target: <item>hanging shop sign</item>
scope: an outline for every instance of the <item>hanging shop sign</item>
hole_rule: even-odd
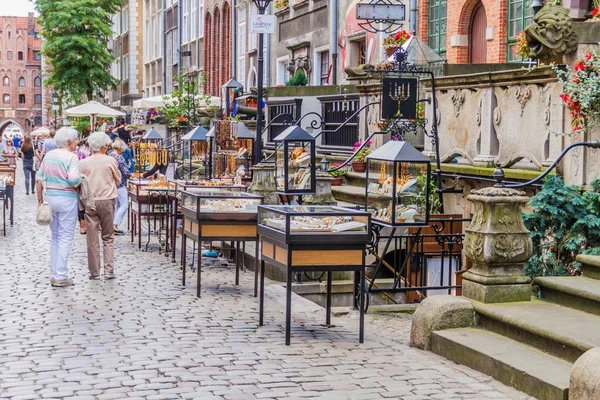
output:
[[[258,14],[260,15],[250,15],[250,33],[267,34],[271,34],[275,33],[275,15],[264,15]]]
[[[417,115],[418,87],[418,78],[400,78],[392,77],[392,78],[382,78],[381,107],[381,119],[394,119],[399,117],[403,120],[407,120],[416,119]]]

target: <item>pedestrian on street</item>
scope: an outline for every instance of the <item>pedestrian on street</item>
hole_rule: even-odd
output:
[[[81,176],[79,160],[74,153],[78,143],[78,134],[76,130],[66,126],[58,131],[54,139],[58,148],[47,154],[40,166],[37,176],[38,206],[42,204],[45,197],[52,211],[53,220],[50,225],[51,233],[51,253],[50,257],[51,271],[50,281],[52,286],[57,287],[69,286],[74,284],[72,279],[68,278],[68,260],[72,245],[78,210],[77,186],[81,183]],[[46,187],[44,194],[44,183]]]
[[[38,153],[36,154],[40,160],[43,160],[44,156],[49,153],[49,152],[58,148],[58,146],[55,140],[55,136],[57,132],[55,130],[51,129],[49,135],[50,137],[44,140],[40,149],[38,149]]]
[[[30,186],[32,194],[35,194],[36,176],[36,171],[34,167],[34,161],[35,157],[33,143],[31,137],[27,134],[24,139],[23,143],[21,147],[21,151],[23,160],[23,169],[25,177],[26,195],[29,195]]]
[[[101,267],[98,235],[101,228],[103,248],[104,274],[105,279],[114,279],[114,228],[115,200],[117,196],[117,187],[121,182],[121,175],[116,160],[106,154],[111,145],[110,138],[103,132],[94,132],[88,138],[88,144],[93,154],[81,162],[82,173],[87,176],[94,196],[96,207],[94,211],[86,209],[85,218],[86,222],[88,263],[91,280],[99,280]]]
[[[92,155],[92,152],[88,146],[86,140],[80,144],[80,146],[77,151],[77,154],[80,161],[83,160]],[[80,210],[78,214],[79,226],[80,234],[84,235],[86,233],[85,214],[85,210]]]
[[[123,156],[124,151],[128,148],[125,142],[120,139],[116,139],[112,144],[112,149],[109,153],[117,162],[118,168],[121,175],[121,181],[117,188],[117,197],[115,206],[114,227],[115,235],[124,235],[123,231],[119,230],[119,226],[128,210],[128,196],[126,184],[131,174],[127,164]]]
[[[13,140],[14,147],[17,149],[17,153],[19,153],[20,149],[21,142],[21,138],[17,135],[15,135],[12,140]]]
[[[6,143],[6,146],[3,151],[3,157],[6,159],[10,166],[15,167],[17,166],[17,160],[18,152],[15,147],[13,141],[9,139]]]

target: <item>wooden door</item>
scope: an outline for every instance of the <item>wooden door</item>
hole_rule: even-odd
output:
[[[469,38],[469,63],[473,63],[478,64],[487,62],[487,42],[486,37],[487,21],[485,9],[482,3],[479,2],[473,11],[470,27]]]

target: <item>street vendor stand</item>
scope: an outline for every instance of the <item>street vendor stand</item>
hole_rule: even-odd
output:
[[[360,297],[359,343],[364,343],[365,258],[370,229],[370,214],[364,211],[328,206],[283,206],[260,206],[258,214],[258,232],[262,249],[261,256],[259,325],[263,326],[265,261],[286,273],[286,317],[285,340],[286,345],[290,345],[291,307],[293,274],[298,272],[327,271],[326,325],[331,323],[331,297],[332,271],[354,271],[358,276],[360,291],[354,295]]]
[[[255,273],[254,294],[256,298],[258,281],[258,253],[257,214],[258,206],[263,203],[263,197],[238,191],[214,190],[215,191],[198,193],[182,192],[183,231],[181,249],[183,262],[182,269],[182,286],[186,284],[186,243],[187,237],[198,242],[197,273],[197,296],[201,297],[201,245],[202,241],[232,241],[237,243],[236,270],[235,284],[239,285],[240,252],[239,243],[249,241],[256,242],[255,259]]]
[[[10,200],[10,210],[9,214],[10,220],[10,225],[12,226],[14,222],[14,188],[16,180],[16,168],[7,163],[0,162],[0,179],[4,184],[5,189],[3,191],[3,213],[5,213],[5,210],[8,205],[5,201]],[[5,216],[3,218],[5,221]]]
[[[149,245],[151,234],[151,220],[154,221],[154,231],[158,222],[161,232],[164,228],[168,233],[168,220],[167,216],[168,194],[169,190],[174,190],[174,186],[169,186],[168,182],[163,180],[148,180],[134,179],[128,181],[129,211],[129,221],[131,229],[131,242],[134,243],[134,238],[137,234],[138,240],[138,249],[142,248],[142,217],[148,220],[148,241],[146,244],[146,251]]]

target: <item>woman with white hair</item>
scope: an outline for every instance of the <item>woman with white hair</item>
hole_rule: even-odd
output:
[[[63,127],[56,133],[55,140],[58,148],[45,156],[37,174],[38,205],[42,205],[45,195],[52,212],[53,219],[50,225],[51,233],[51,274],[50,281],[52,286],[59,287],[74,285],[72,279],[68,279],[68,259],[71,249],[78,211],[78,196],[76,188],[81,183],[80,163],[75,153],[78,143],[78,134],[75,129],[68,127]],[[44,194],[44,182],[47,188]]]
[[[111,146],[111,139],[104,132],[95,132],[88,137],[87,142],[93,154],[81,161],[81,172],[87,176],[95,200],[95,210],[86,209],[85,217],[86,223],[86,235],[88,259],[88,264],[91,280],[99,280],[101,267],[98,236],[101,227],[101,232],[103,247],[104,275],[105,280],[114,279],[114,228],[113,223],[115,208],[115,198],[117,198],[117,187],[121,182],[121,177],[116,160],[106,154]]]

